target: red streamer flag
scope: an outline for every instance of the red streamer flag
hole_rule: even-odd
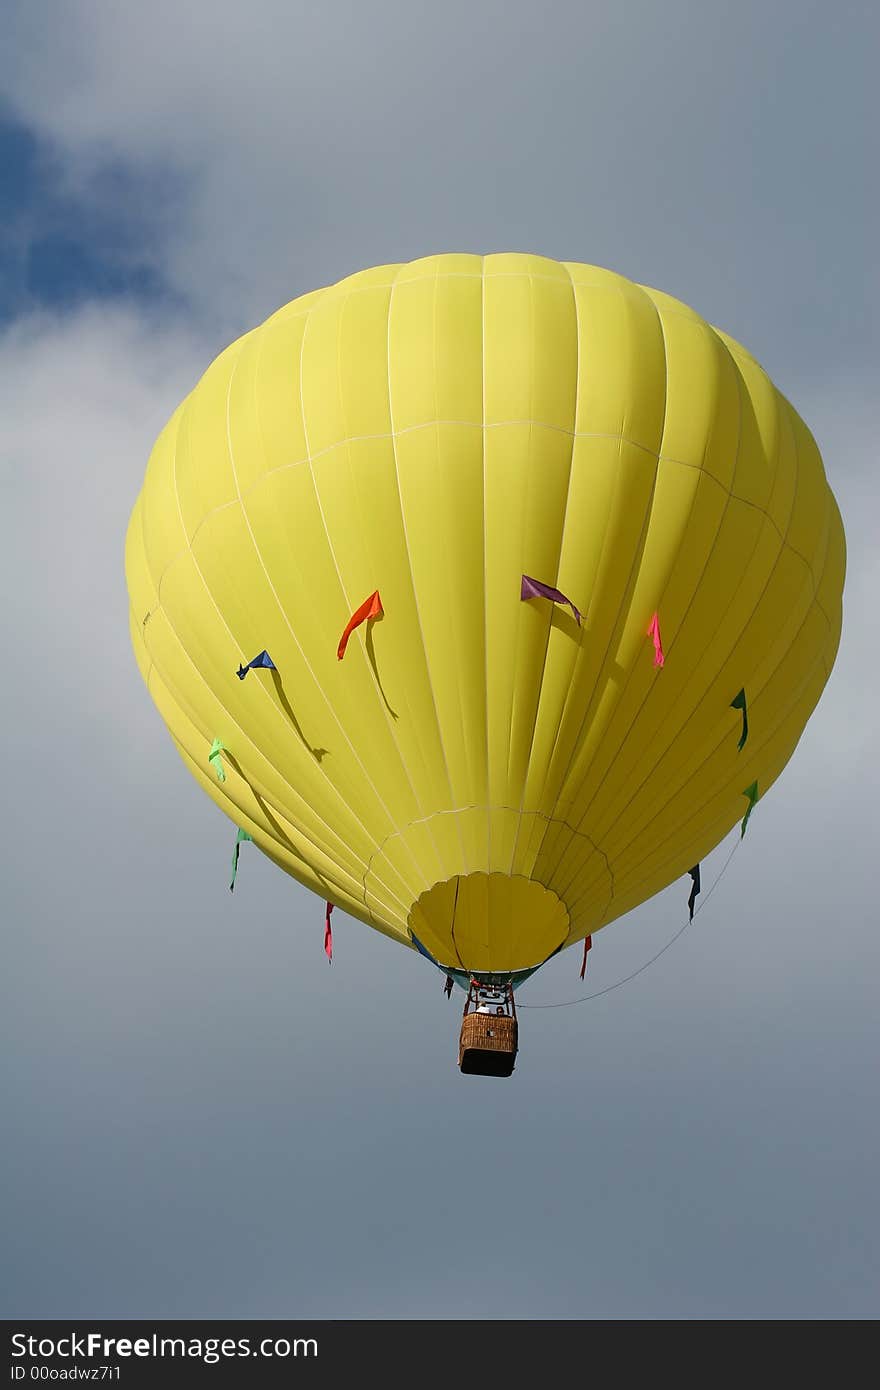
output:
[[[590,934],[585,938],[584,945],[584,951],[582,964],[580,974],[580,979],[583,980],[585,976],[588,952],[592,949],[592,939]]]
[[[663,667],[665,660],[662,644],[659,626],[659,619],[656,611],[652,618],[648,633],[652,637],[655,651],[654,662],[654,667]]]
[[[334,905],[328,901],[326,905],[325,921],[324,950],[330,963],[332,963],[333,953],[332,928],[330,920]]]
[[[383,614],[383,609],[378,589],[354,612],[345,628],[338,645],[337,654],[339,660],[343,660],[350,635],[364,621],[374,618]]]

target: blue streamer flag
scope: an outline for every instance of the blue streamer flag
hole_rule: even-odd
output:
[[[265,668],[274,670],[277,669],[274,664],[267,651],[263,650],[245,666],[239,665],[237,673],[240,680],[244,680],[248,670],[252,669]]]

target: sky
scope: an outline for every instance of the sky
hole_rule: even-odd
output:
[[[0,1313],[7,1318],[875,1319],[880,1311],[880,1258],[876,860],[878,623],[878,352],[877,6],[865,3],[590,0],[298,3],[155,0],[148,6],[6,0],[0,68],[0,464],[3,486],[3,834]],[[124,533],[155,435],[219,350],[290,299],[365,267],[445,251],[518,250],[602,265],[679,297],[748,346],[813,429],[843,516],[849,552],[841,649],[829,683],[790,764],[766,798],[693,926],[631,982],[611,989],[669,943],[685,920],[688,883],[675,885],[596,937],[586,984],[600,997],[565,1008],[523,1010],[517,1072],[505,1083],[458,1075],[458,1011],[428,963],[338,912],[332,968],[323,954],[323,904],[252,850],[228,894],[229,824],[187,775],[139,677],[128,639]],[[521,993],[523,1005],[581,998],[577,948],[556,959]],[[732,838],[703,865],[704,894],[726,862]]]

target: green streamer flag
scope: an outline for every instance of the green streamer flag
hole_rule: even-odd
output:
[[[749,803],[741,824],[741,840],[744,835],[752,811],[758,799],[758,784],[756,780],[741,793],[748,798]]]
[[[220,755],[227,750],[219,738],[215,738],[208,756],[209,761],[214,768],[218,779],[221,783],[226,781],[226,775]]]
[[[742,749],[748,736],[748,723],[746,697],[743,687],[731,702],[730,708],[740,709],[742,713],[742,731],[738,746],[738,750]]]
[[[252,842],[252,837],[246,830],[239,828],[237,834],[233,855],[232,868],[232,875],[230,885],[230,891],[234,891],[240,852],[240,847],[243,842]]]

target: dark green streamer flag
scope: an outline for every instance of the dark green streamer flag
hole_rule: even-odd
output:
[[[232,876],[230,884],[230,891],[234,891],[240,852],[240,847],[243,842],[252,841],[252,837],[248,832],[243,829],[239,828],[237,834],[233,855],[232,868]]]
[[[746,697],[744,688],[742,688],[731,702],[731,708],[739,709],[742,713],[742,732],[738,745],[738,749],[742,749],[748,736],[748,725]]]

